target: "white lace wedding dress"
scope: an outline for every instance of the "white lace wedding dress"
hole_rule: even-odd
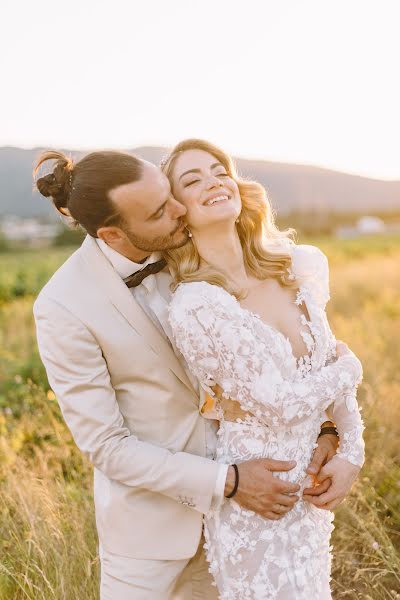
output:
[[[225,396],[239,401],[242,409],[253,414],[235,422],[224,421],[222,416],[218,435],[217,460],[223,463],[237,463],[254,458],[266,457],[282,460],[297,460],[297,465],[292,471],[277,474],[280,478],[300,484],[302,489],[311,483],[305,471],[310,461],[324,415],[323,411],[329,407],[340,434],[339,458],[361,466],[364,460],[363,427],[356,399],[356,388],[361,379],[362,371],[359,361],[352,353],[337,359],[335,355],[336,342],[328,324],[325,308],[329,296],[328,267],[326,257],[315,247],[293,245],[291,275],[299,284],[296,304],[305,306],[310,320],[301,317],[302,335],[310,354],[296,360],[288,339],[251,312],[241,307],[238,301],[222,288],[203,282],[181,284],[173,295],[170,307],[170,321],[177,344],[192,372],[211,395],[213,385],[219,384]],[[220,510],[205,516],[205,528],[207,557],[222,600],[330,600],[330,540],[333,516],[331,512],[319,509],[300,499],[292,510],[278,521],[264,519],[255,513],[243,509],[233,500],[225,500]]]

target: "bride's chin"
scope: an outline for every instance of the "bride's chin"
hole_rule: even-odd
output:
[[[234,226],[236,221],[238,217],[237,215],[231,215],[233,214],[226,215],[220,214],[222,215],[213,215],[213,218],[211,218],[205,223],[205,227],[211,227],[215,226],[228,227]]]

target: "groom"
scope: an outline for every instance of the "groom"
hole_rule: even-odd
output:
[[[170,277],[158,252],[186,244],[187,238],[182,219],[187,210],[173,198],[168,180],[157,167],[130,155],[116,152],[94,152],[73,165],[61,153],[52,173],[37,181],[41,194],[51,197],[57,209],[79,223],[89,233],[82,245],[56,273],[40,293],[34,307],[40,353],[67,424],[77,444],[94,465],[94,495],[101,561],[101,600],[211,600],[217,598],[203,553],[202,515],[217,506],[234,490],[235,470],[212,460],[216,425],[199,415],[199,389],[169,339],[167,311]],[[261,458],[240,464],[240,478],[235,500],[243,506],[271,519],[280,518],[296,504],[299,487],[279,479],[277,472],[290,470],[295,464]],[[349,487],[343,479],[325,475],[323,483],[310,491],[309,500],[323,507],[326,499],[339,502]],[[329,433],[320,437],[310,470],[317,474],[336,452],[337,437]]]

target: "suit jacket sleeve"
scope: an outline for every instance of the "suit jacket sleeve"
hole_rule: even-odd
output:
[[[218,464],[211,460],[184,452],[173,453],[166,449],[141,441],[127,429],[124,423],[101,349],[94,336],[82,322],[57,302],[42,295],[35,303],[34,310],[40,354],[46,369],[50,385],[56,394],[64,417],[78,447],[87,455],[94,466],[105,474],[108,478],[129,486],[144,488],[163,494],[177,500],[183,497],[193,498],[193,508],[205,514],[210,508],[219,468]]]

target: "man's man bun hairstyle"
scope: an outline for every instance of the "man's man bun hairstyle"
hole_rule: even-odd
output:
[[[39,157],[34,170],[34,176],[45,163],[54,160],[51,172],[38,178],[36,182],[37,189],[43,196],[51,198],[56,209],[64,215],[70,216],[76,224],[81,225],[92,237],[97,237],[97,231],[102,227],[110,225],[123,227],[124,221],[109,196],[110,191],[122,185],[140,180],[143,169],[143,160],[126,153],[114,151],[102,151],[92,152],[76,162],[61,152],[55,151],[46,151]]]
[[[43,196],[51,198],[55,207],[61,212],[63,208],[67,208],[69,197],[71,193],[71,184],[73,169],[73,161],[61,152],[53,151],[48,151],[42,154],[35,167],[35,175],[40,168],[42,164],[50,160],[56,160],[52,172],[44,176],[39,178],[36,182],[37,189]]]

